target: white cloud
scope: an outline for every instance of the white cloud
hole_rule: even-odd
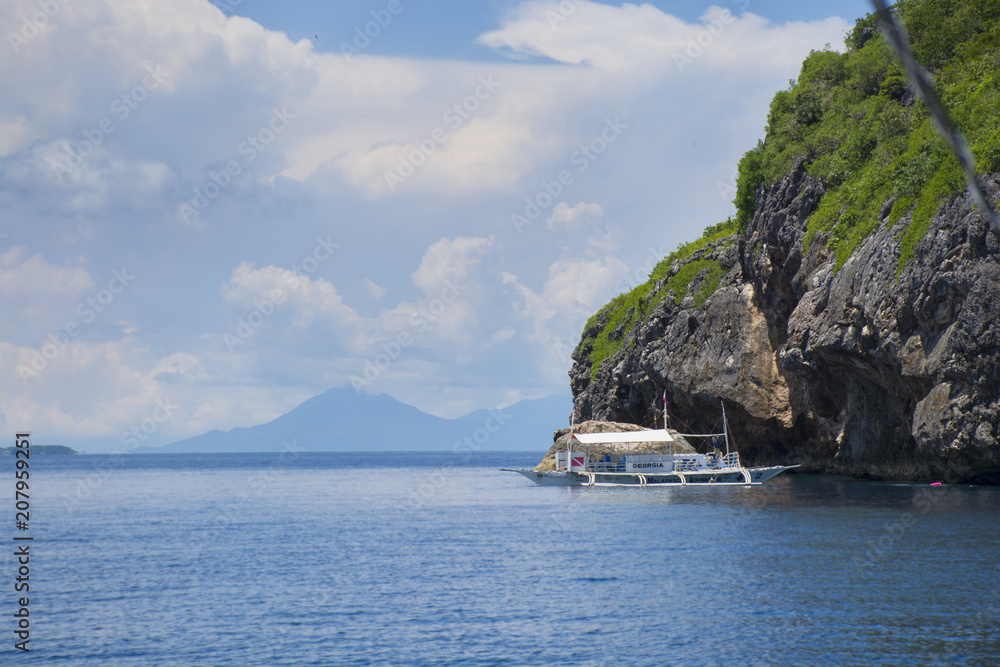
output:
[[[94,287],[94,280],[84,268],[61,266],[47,261],[41,252],[32,254],[25,246],[15,246],[0,255],[0,298],[3,302],[4,316],[0,321],[0,339],[23,344],[41,344],[49,334],[58,334],[73,323],[83,323],[78,309],[87,305],[83,301]]]
[[[18,379],[8,390],[0,391],[0,410],[8,425],[42,431],[49,436],[68,436],[85,438],[114,436],[118,430],[141,421],[156,404],[157,399],[179,399],[175,378],[181,378],[199,363],[196,357],[186,354],[176,354],[160,359],[151,359],[145,349],[128,336],[120,340],[97,343],[71,339],[57,354],[46,349],[44,357],[39,349],[0,343],[0,375]],[[80,391],[77,385],[79,377],[87,377],[87,391]]]
[[[627,267],[624,262],[612,256],[597,260],[566,258],[560,259],[549,267],[548,277],[541,292],[537,293],[522,285],[518,285],[525,302],[525,313],[533,317],[539,323],[547,322],[558,316],[563,316],[575,311],[592,313],[609,299],[608,290],[626,273]]]
[[[280,415],[315,393],[276,385],[264,387],[254,380],[255,368],[247,355],[174,353],[159,357],[128,335],[119,340],[96,343],[73,339],[56,357],[45,360],[45,366],[31,366],[38,350],[0,342],[0,377],[19,378],[19,367],[37,369],[24,383],[20,379],[0,390],[0,423],[11,429],[28,429],[44,443],[62,444],[77,439],[93,439],[107,443],[92,451],[124,451],[135,445],[159,445],[217,428],[226,429],[263,423]],[[79,388],[79,378],[86,378],[86,390]]]
[[[41,252],[28,256],[28,249],[23,246],[16,246],[7,251],[0,253],[0,296],[6,299],[21,297],[38,302],[55,296],[78,297],[86,290],[92,288],[94,284],[88,273],[84,269],[57,266],[46,261]]]
[[[310,329],[314,324],[319,324],[324,333],[334,333],[345,338],[351,344],[356,344],[361,331],[361,319],[355,310],[346,304],[334,285],[321,278],[313,279],[290,270],[272,266],[257,268],[252,262],[242,262],[233,272],[228,281],[223,284],[221,291],[223,297],[227,302],[239,305],[247,309],[258,309],[266,319],[275,314],[289,313],[278,320],[288,321],[293,328],[299,330]]]
[[[378,285],[369,278],[365,277],[363,281],[370,295],[376,300],[381,300],[387,292],[387,288]]]
[[[587,238],[588,251],[594,254],[607,254],[615,251],[619,249],[622,231],[619,227],[609,226],[602,229],[595,229],[591,235]]]
[[[549,59],[505,63],[364,55],[347,60],[240,17],[228,18],[205,0],[91,0],[60,3],[60,13],[19,52],[0,59],[0,78],[14,94],[0,97],[0,189],[13,249],[0,254],[0,291],[8,317],[0,325],[0,368],[16,386],[0,385],[2,413],[29,426],[50,422],[67,435],[115,434],[146,416],[161,396],[182,404],[172,427],[180,434],[266,421],[327,386],[345,382],[380,345],[406,332],[415,342],[385,376],[425,410],[452,411],[565,388],[566,348],[575,345],[583,321],[646,267],[625,274],[637,247],[674,245],[726,216],[714,183],[760,135],[772,91],[786,84],[810,49],[838,42],[848,25],[839,19],[779,26],[747,13],[734,20],[681,72],[674,58],[721,16],[717,7],[699,21],[685,22],[648,5],[573,3],[577,10],[553,30],[545,13],[559,2],[526,3],[481,40],[492,48]],[[15,367],[76,315],[78,303],[100,289],[125,259],[143,265],[142,281],[54,359],[41,378],[22,388]],[[541,224],[514,238],[508,218],[571,164],[570,156],[619,114],[630,128],[559,195]],[[171,213],[231,160],[243,170],[196,225],[181,226]],[[311,237],[331,233],[353,249],[304,279],[283,267],[303,255],[288,239]],[[230,353],[218,339],[274,288],[286,296],[246,345]],[[447,136],[394,193],[387,187],[384,173],[439,127]],[[288,110],[289,124],[250,159],[240,146],[266,129],[275,109]],[[38,11],[36,0],[0,2],[0,25],[19,27],[21,15]],[[499,84],[456,124],[445,117],[490,77]],[[67,159],[107,118],[113,125],[77,164]],[[378,301],[378,314],[351,306],[355,293]],[[151,70],[162,73],[156,87],[141,89]]]
[[[135,157],[84,141],[74,143],[66,138],[44,143],[38,141],[28,149],[0,161],[0,177],[8,188],[16,188],[22,193],[43,200],[47,208],[77,213],[103,211],[112,206],[142,209],[163,208],[164,196],[175,180],[175,175],[169,166],[161,161]],[[78,149],[86,146],[82,154]]]
[[[527,338],[533,343],[540,358],[541,369],[550,379],[563,381],[570,362],[569,354],[578,342],[582,327],[587,318],[613,296],[614,286],[620,283],[627,271],[625,263],[611,255],[601,259],[561,258],[549,267],[548,278],[539,292],[518,281],[515,275],[508,273],[503,274],[503,282],[514,287],[522,300],[516,307],[519,315],[532,323]]]
[[[39,137],[35,135],[31,124],[24,115],[16,115],[5,121],[0,123],[0,158],[23,149],[30,145],[33,141]]]
[[[472,268],[479,264],[483,255],[494,243],[493,237],[466,237],[460,236],[453,239],[442,238],[432,244],[425,253],[419,266],[412,276],[413,284],[419,288],[427,295],[432,295],[436,292],[447,287],[449,282],[461,281],[467,278]]]
[[[543,56],[578,67],[515,65],[360,56],[347,61],[338,54],[316,53],[308,41],[293,42],[242,17],[227,17],[203,0],[181,0],[169,4],[134,0],[127,2],[71,3],[54,22],[59,26],[31,43],[31,54],[53,56],[41,64],[43,76],[26,79],[26,68],[0,65],[0,75],[24,92],[24,105],[33,112],[0,113],[0,153],[23,149],[32,137],[43,141],[45,159],[81,141],[81,128],[93,132],[104,118],[115,124],[83,173],[71,173],[70,183],[84,190],[73,203],[99,208],[124,191],[108,186],[120,172],[138,177],[136,189],[163,188],[173,177],[199,187],[207,170],[234,159],[267,184],[278,174],[300,181],[333,178],[372,198],[391,194],[385,178],[424,145],[431,146],[399,191],[456,194],[494,193],[516,185],[538,165],[571,151],[581,122],[600,120],[595,102],[614,97],[626,100],[657,82],[677,78],[675,56],[717,24],[723,28],[697,56],[697,66],[757,80],[776,70],[796,69],[800,58],[822,41],[837,42],[848,26],[840,19],[775,26],[749,12],[736,18],[719,7],[710,8],[699,22],[687,23],[650,5],[612,6],[582,1],[554,30],[548,15],[559,8],[559,1],[521,4],[499,29],[483,34],[479,40],[490,47]],[[248,163],[240,149],[245,138],[266,129],[274,107],[286,108],[294,116],[286,130]],[[167,72],[124,119],[112,110],[146,80],[150,66]],[[175,132],[162,132],[178,118],[189,118],[193,109],[202,109],[197,121]],[[104,34],[105,47],[91,48],[81,29]],[[156,154],[126,155],[119,150],[126,141]],[[456,115],[453,109],[472,100],[471,111]],[[8,9],[5,19],[16,24],[18,14]],[[154,139],[165,133],[169,143]],[[431,140],[440,129],[441,142]]]
[[[506,48],[515,53],[548,57],[556,61],[575,65],[586,64],[602,70],[617,70],[632,66],[639,61],[661,60],[667,57],[671,49],[681,45],[686,23],[648,4],[616,7],[585,1],[574,2],[575,10],[566,20],[553,26],[551,19],[553,13],[560,13],[558,0],[547,2],[531,2],[520,5],[500,29],[486,33],[479,38],[480,42],[493,48]]]
[[[521,4],[503,26],[480,37],[480,42],[493,48],[504,48],[518,54],[541,56],[572,65],[587,65],[602,71],[627,72],[630,77],[643,68],[670,68],[675,75],[683,71],[683,65],[678,69],[678,56],[714,67],[736,65],[743,69],[750,64],[770,68],[793,59],[796,66],[801,59],[802,48],[813,48],[821,40],[837,44],[851,26],[838,17],[815,22],[791,22],[781,25],[772,25],[762,17],[749,13],[736,16],[727,8],[716,6],[708,8],[698,23],[688,23],[647,4],[627,4],[617,7],[581,0],[567,20],[552,26],[551,13],[559,11],[559,1]]]
[[[554,231],[559,229],[576,230],[595,222],[604,216],[604,210],[600,205],[581,201],[572,206],[565,202],[559,202],[554,208],[552,213],[546,222],[547,229]]]
[[[379,345],[397,340],[401,333],[411,337],[414,348],[438,352],[449,351],[451,358],[464,353],[479,340],[477,306],[486,300],[493,280],[481,262],[494,246],[493,237],[468,237],[440,238],[428,247],[412,276],[412,282],[419,292],[416,296],[386,308],[373,317],[364,317],[346,303],[336,287],[324,279],[299,275],[293,271],[274,266],[258,267],[249,262],[242,262],[222,285],[220,293],[226,302],[238,308],[230,313],[249,322],[249,312],[259,311],[251,328],[256,348],[296,350],[301,354],[320,355],[329,358],[343,352],[362,357],[381,350]],[[386,291],[369,279],[364,280],[381,297]],[[244,351],[242,344],[229,346]]]
[[[516,335],[516,330],[511,327],[503,327],[490,336],[489,341],[489,346],[498,345],[513,339]]]
[[[431,336],[446,344],[471,345],[476,339],[475,333],[479,324],[475,304],[482,296],[484,284],[489,279],[482,270],[483,259],[494,246],[494,237],[469,237],[460,236],[453,238],[441,238],[429,246],[412,276],[412,283],[422,292],[416,300],[402,302],[381,313],[374,328],[383,340],[394,339],[401,331],[412,335],[420,334],[424,345],[436,347],[434,342],[426,337]]]

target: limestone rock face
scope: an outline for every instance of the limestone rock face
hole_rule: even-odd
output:
[[[629,342],[592,372],[587,333],[575,351],[571,378],[575,401],[584,418],[647,424],[663,418],[652,408],[666,389],[672,425],[690,432],[706,432],[718,423],[721,402],[725,404],[733,438],[745,464],[803,464],[803,471],[839,473],[885,479],[1000,483],[1000,244],[993,230],[967,194],[943,205],[903,271],[897,275],[902,240],[911,221],[908,215],[890,224],[891,201],[883,208],[880,228],[859,245],[839,270],[822,232],[804,250],[805,222],[823,195],[823,185],[799,167],[770,189],[758,192],[756,213],[747,230],[727,246],[721,242],[688,259],[715,258],[727,273],[716,292],[699,308],[690,297],[678,304],[667,298],[624,334]],[[993,199],[1000,190],[1000,176],[984,179]]]

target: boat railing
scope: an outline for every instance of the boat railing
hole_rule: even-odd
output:
[[[678,472],[685,472],[709,469],[717,465],[705,455],[691,455],[689,456],[676,456],[674,462],[674,470]]]
[[[712,455],[700,454],[676,456],[674,460],[674,470],[677,472],[688,472],[740,467],[738,452],[733,452],[717,459]]]
[[[588,471],[593,472],[610,473],[625,472],[625,463],[621,461],[616,462],[596,461],[588,461]]]
[[[738,452],[732,452],[717,459],[709,454],[676,455],[673,460],[673,472],[691,472],[729,468],[741,468]],[[625,461],[618,461],[588,460],[586,471],[593,473],[625,473],[627,470]]]

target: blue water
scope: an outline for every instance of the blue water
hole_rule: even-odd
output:
[[[499,466],[532,466],[538,453],[452,454],[278,454],[37,457],[32,458],[31,654],[13,650],[14,566],[8,554],[0,578],[0,664],[108,666],[211,665],[775,665],[914,664],[979,665],[1000,664],[1000,489],[987,487],[929,487],[786,475],[761,488],[543,488]],[[4,462],[0,490],[13,488],[13,473]],[[13,501],[4,508],[13,527]],[[0,533],[9,546],[15,530]]]

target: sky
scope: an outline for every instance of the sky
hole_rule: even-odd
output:
[[[868,3],[747,0],[632,4],[578,0],[465,2],[400,0],[328,3],[251,0],[6,0],[0,7],[0,253],[0,423],[7,433],[29,429],[40,444],[67,444],[89,451],[120,451],[130,432],[152,446],[209,431],[264,423],[332,386],[389,395],[444,418],[542,396],[569,395],[570,354],[588,317],[610,299],[644,281],[657,260],[731,214],[738,158],[763,136],[770,98],[793,80],[810,49],[843,48],[843,37]]]

